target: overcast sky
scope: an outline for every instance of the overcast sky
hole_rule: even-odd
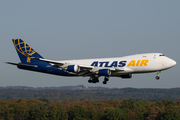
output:
[[[25,86],[40,87],[63,86],[77,85],[81,84],[87,86],[101,86],[113,88],[122,88],[126,87],[143,88],[169,88],[180,87],[180,68],[179,64],[180,58],[180,6],[180,0],[130,0],[73,0],[42,0],[14,0],[16,1],[1,0],[0,3],[0,38],[1,42],[0,53],[1,57],[0,66],[0,86]],[[81,59],[88,58],[118,57],[140,53],[160,52],[173,59],[177,62],[177,65],[169,70],[163,71],[160,74],[161,79],[158,81],[155,79],[156,73],[140,74],[133,75],[133,79],[123,79],[116,77],[112,77],[106,85],[102,84],[104,77],[100,77],[100,82],[96,84],[92,84],[88,83],[89,77],[68,77],[58,76],[28,71],[20,70],[14,66],[3,63],[6,61],[13,62],[20,62],[19,58],[11,40],[17,38],[21,38],[28,44],[45,58],[55,60]]]

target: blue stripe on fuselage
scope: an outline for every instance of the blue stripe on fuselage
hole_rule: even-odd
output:
[[[48,63],[43,62],[39,62],[38,64],[33,64],[35,65],[39,67],[34,68],[22,66],[18,66],[19,69],[23,69],[33,71],[45,73],[53,74],[54,75],[69,76],[76,76],[76,75],[68,73],[68,72],[62,70],[55,67],[52,67],[52,65]],[[32,64],[30,64],[30,65],[34,65]]]

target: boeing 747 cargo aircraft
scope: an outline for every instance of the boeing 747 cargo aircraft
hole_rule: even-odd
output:
[[[170,68],[176,65],[175,61],[167,57],[161,53],[151,53],[139,54],[121,57],[109,58],[88,59],[74,60],[66,60],[58,61],[46,59],[44,58],[33,49],[21,39],[14,39],[12,40],[21,61],[20,63],[5,62],[12,65],[16,65],[19,69],[21,69],[39,72],[46,73],[63,76],[73,76],[71,77],[78,76],[89,77],[91,78],[87,81],[90,83],[98,83],[99,81],[99,77],[104,76],[104,79],[103,84],[106,84],[110,77],[132,78],[132,74],[145,73],[155,72],[157,73],[156,80],[160,79],[159,74],[162,71]]]

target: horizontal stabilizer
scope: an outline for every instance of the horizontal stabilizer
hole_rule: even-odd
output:
[[[17,63],[5,62],[5,63],[18,66],[29,67],[34,68],[39,67],[37,65],[33,65],[23,64]]]

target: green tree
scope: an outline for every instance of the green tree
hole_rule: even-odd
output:
[[[110,108],[112,109],[107,109],[107,113],[105,115],[104,120],[123,120],[127,117],[123,110],[118,108]]]
[[[88,113],[87,114],[89,115],[89,119],[94,120],[99,120],[101,118],[102,114],[99,114],[100,110],[96,109],[94,106],[90,106],[89,108],[88,106],[88,112],[87,110]]]
[[[60,104],[51,104],[50,106],[49,104],[48,113],[48,118],[51,120],[56,120],[54,119],[63,120],[66,118],[64,118],[64,114],[62,109],[62,105]]]
[[[16,104],[14,104],[15,115],[14,118],[16,120],[24,120],[28,119],[29,115],[28,110],[29,112],[29,107],[27,105],[27,100],[23,99],[20,99],[16,101]]]
[[[167,109],[167,110],[164,115],[161,119],[162,120],[180,120],[180,116],[177,111],[176,111],[172,109]]]
[[[128,99],[130,100],[123,100],[119,107],[120,108],[124,109],[123,108],[130,110],[133,110],[131,109],[136,108],[136,104],[134,100],[132,99]]]
[[[29,119],[33,120],[37,120],[35,119],[40,120],[41,119],[46,120],[48,115],[47,108],[48,108],[46,104],[46,103],[43,102],[39,100],[30,100],[29,103],[29,108],[30,106],[29,111]]]
[[[87,120],[89,116],[88,117],[87,112],[82,106],[78,106],[76,105],[70,109],[69,112],[69,118],[67,119],[72,120]]]

